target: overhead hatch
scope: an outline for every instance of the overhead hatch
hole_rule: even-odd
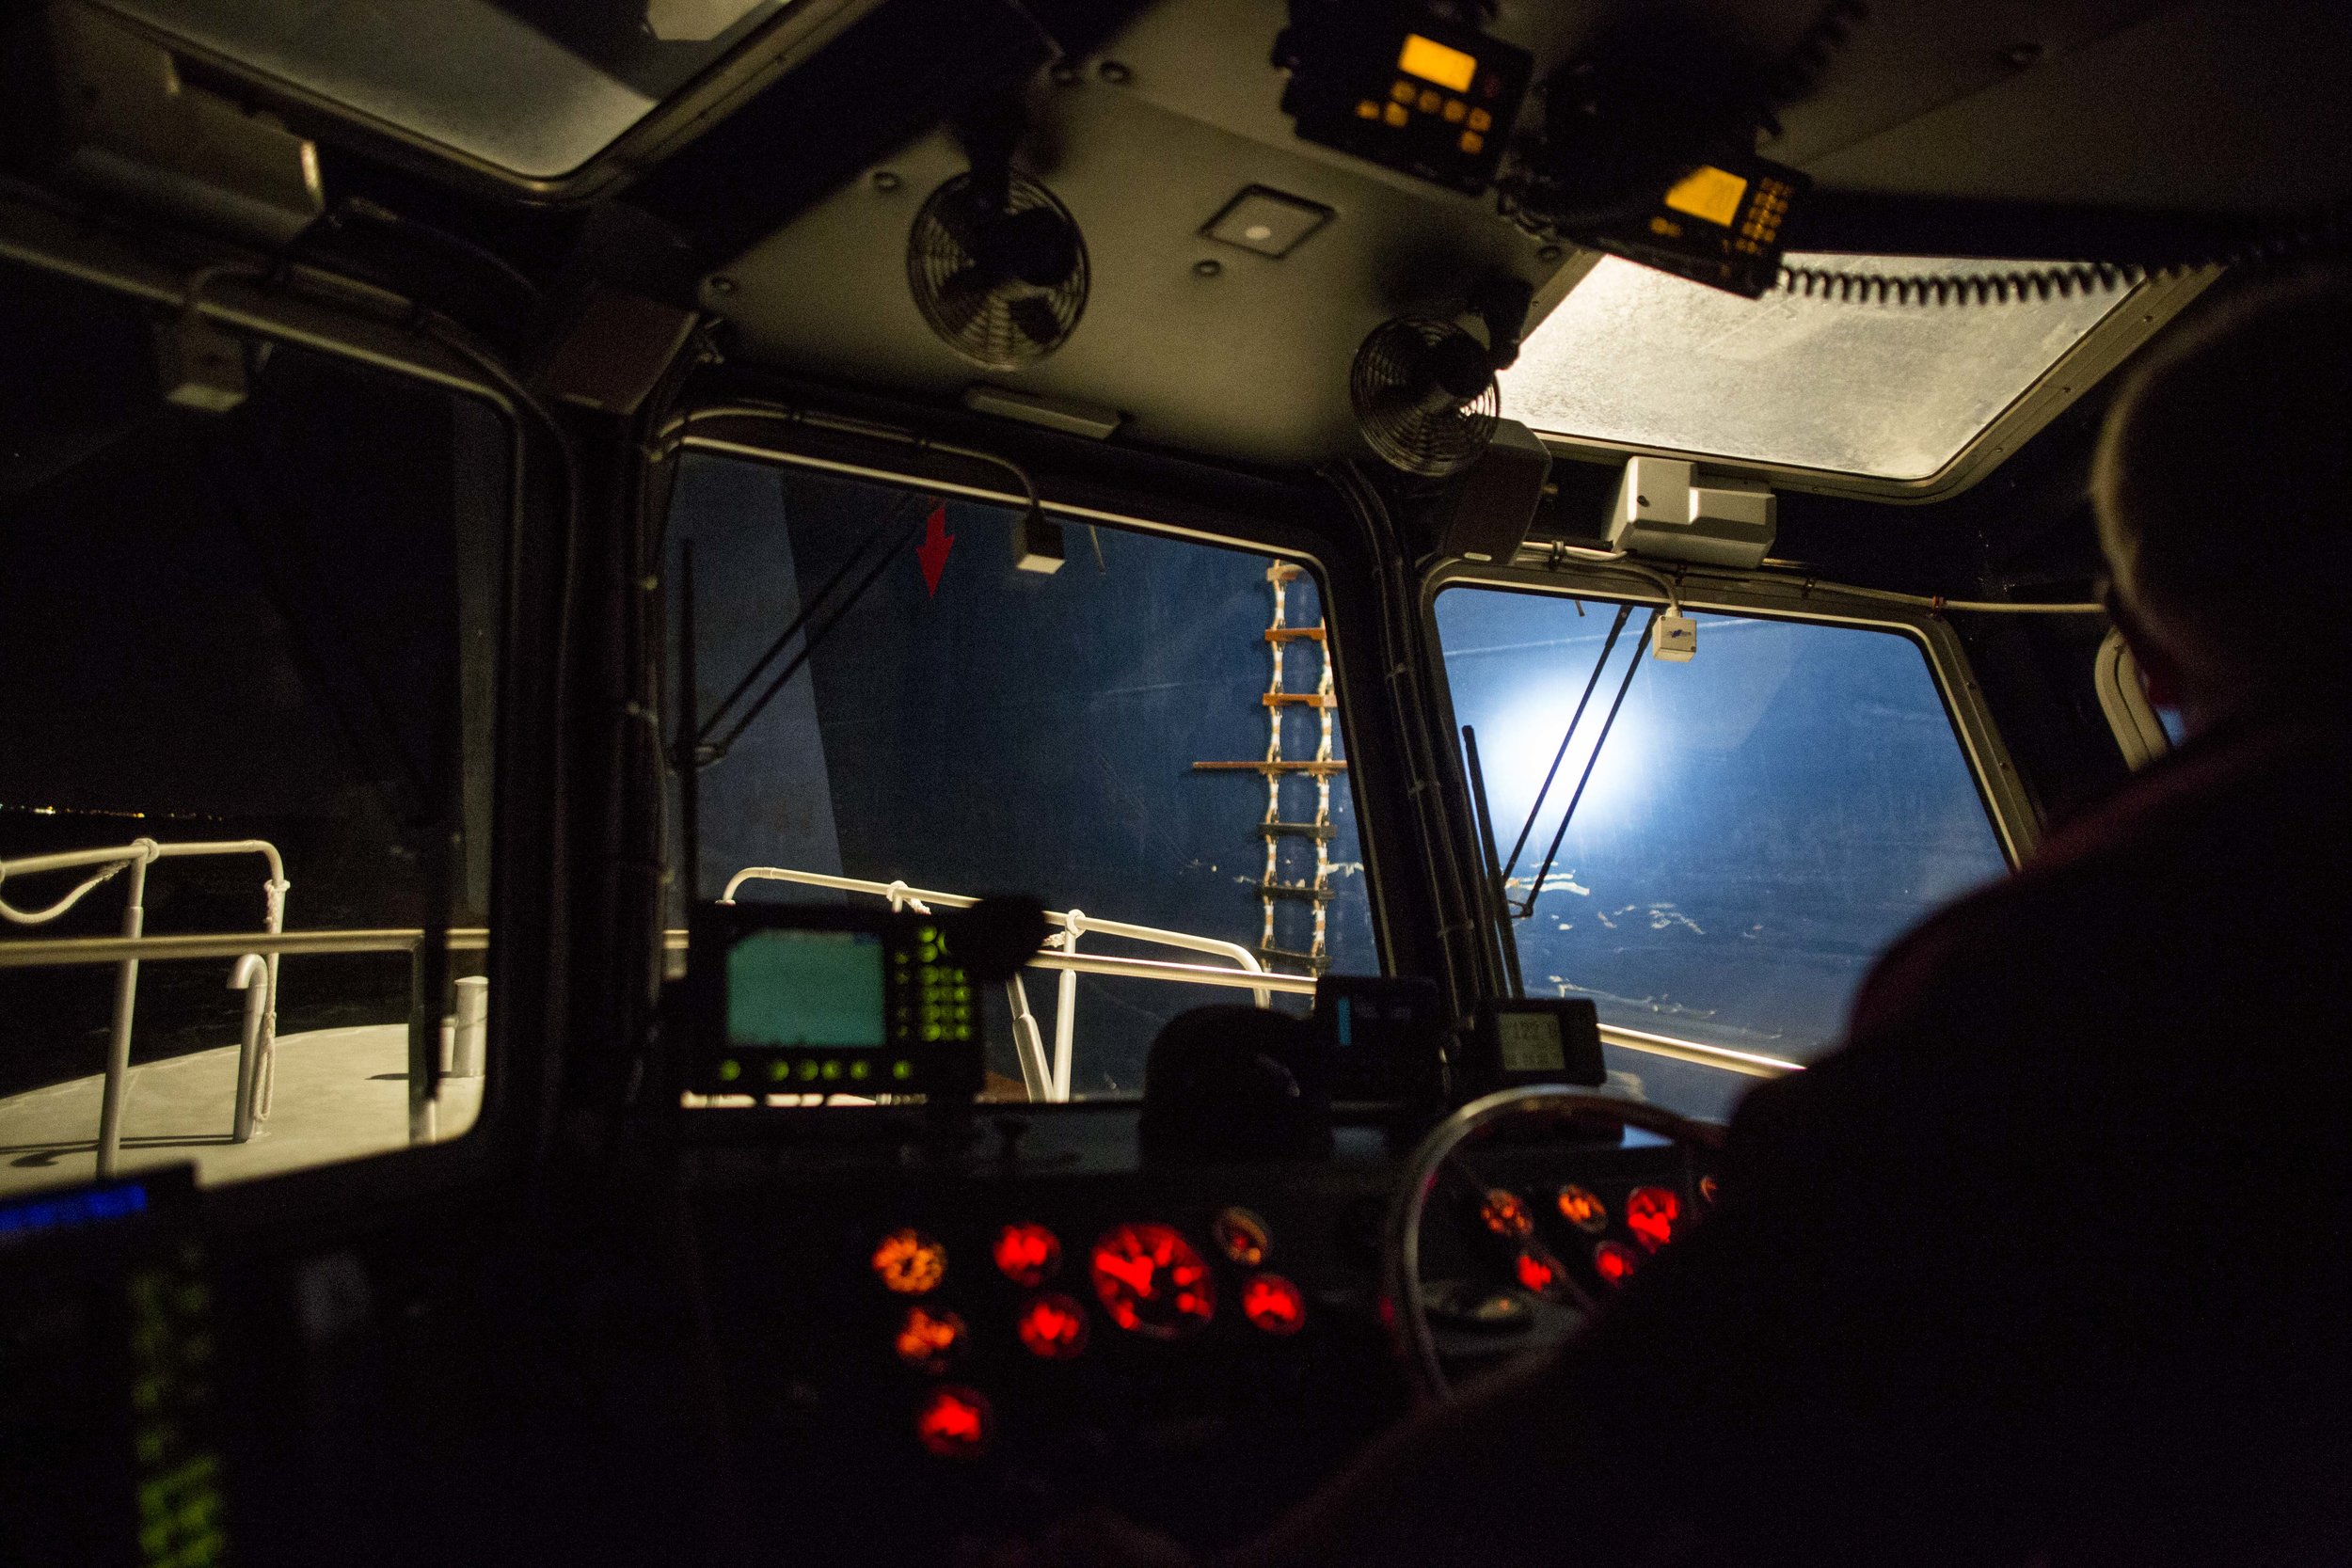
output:
[[[559,4],[514,0],[252,0],[228,7],[212,0],[110,0],[110,8],[238,70],[272,79],[333,106],[526,180],[549,180],[580,168],[787,8],[790,0],[588,0]]]
[[[1708,458],[1758,468],[1798,486],[1926,498],[1950,493],[1980,474],[2082,392],[2203,286],[2203,276],[2041,297],[1939,304],[1807,296],[1783,288],[1753,302],[1612,258],[1603,259],[1524,342],[1518,362],[1500,375],[1503,413],[1569,447]],[[2035,263],[1897,257],[1791,256],[1788,261],[1868,279],[1983,278],[2033,270]]]

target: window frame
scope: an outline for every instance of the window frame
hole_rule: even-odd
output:
[[[318,289],[296,293],[263,286],[266,260],[220,245],[152,243],[142,234],[77,222],[56,208],[0,192],[0,260],[164,311],[187,309],[189,277],[199,268],[223,265],[250,271],[215,276],[194,303],[204,318],[246,339],[293,347],[470,398],[500,418],[507,436],[507,483],[499,539],[505,590],[496,609],[490,906],[492,1003],[485,1028],[483,1098],[473,1127],[458,1137],[199,1189],[208,1224],[221,1239],[250,1237],[262,1246],[282,1227],[469,1186],[527,1160],[536,1134],[534,1056],[546,1049],[523,994],[545,995],[549,900],[515,895],[519,880],[546,880],[557,849],[545,803],[528,798],[552,772],[555,666],[550,648],[530,649],[516,628],[552,625],[564,586],[554,563],[528,546],[539,519],[538,478],[558,465],[553,444],[507,388],[450,349],[365,310],[389,297],[313,274]]]
[[[2136,772],[2174,749],[2170,738],[2148,696],[2137,659],[2120,627],[2110,626],[2093,655],[2092,681],[2099,704],[2127,767]]]
[[[1370,655],[1379,640],[1370,585],[1334,558],[1331,539],[1307,528],[1230,504],[1200,505],[1129,483],[1103,490],[1068,484],[1042,464],[1033,464],[997,426],[986,428],[988,446],[1018,459],[1038,483],[1038,503],[1046,515],[1067,525],[1094,525],[1279,559],[1299,565],[1314,580],[1327,633],[1324,645],[1333,680],[1340,736],[1346,759],[1374,946],[1381,974],[1429,972],[1414,942],[1413,896],[1387,876],[1391,842],[1415,832],[1407,811],[1386,804],[1392,791],[1379,779],[1390,760],[1363,736],[1358,700],[1379,703],[1386,697]],[[1005,483],[1006,470],[959,458],[954,451],[885,425],[800,407],[752,404],[740,398],[716,397],[684,404],[668,421],[660,447],[667,458],[695,452],[799,469],[1021,512],[1029,498]],[[1078,1112],[1120,1101],[1074,1099],[1067,1102],[1025,1101],[1021,1114]],[[823,1112],[761,1109],[748,1117],[800,1116]]]
[[[2012,870],[2026,860],[2039,842],[2042,826],[1967,662],[1959,636],[1943,616],[1843,594],[1834,585],[1768,574],[1709,570],[1688,572],[1677,585],[1676,598],[1685,610],[1796,623],[1869,629],[1903,637],[1919,648],[2003,856]],[[1509,567],[1452,560],[1422,576],[1417,607],[1422,634],[1437,658],[1436,717],[1443,723],[1442,747],[1456,801],[1447,819],[1466,865],[1485,864],[1461,762],[1460,731],[1437,620],[1437,598],[1450,588],[1479,587],[1662,608],[1667,602],[1653,567],[1621,569],[1610,562],[1569,555],[1562,546],[1530,544]],[[1603,1022],[1599,1030],[1604,1044],[1756,1078],[1776,1077],[1803,1069],[1796,1062]],[[1502,977],[1494,974],[1484,989],[1502,994]]]

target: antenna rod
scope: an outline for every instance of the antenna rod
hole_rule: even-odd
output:
[[[680,594],[676,692],[675,702],[675,730],[672,766],[677,774],[683,857],[682,887],[687,911],[691,913],[699,904],[699,768],[695,754],[698,745],[694,714],[696,702],[695,600],[692,539],[680,540]]]

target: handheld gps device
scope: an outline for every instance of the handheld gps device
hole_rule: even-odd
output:
[[[1587,998],[1491,999],[1481,1004],[1464,1059],[1466,1085],[1474,1095],[1536,1083],[1600,1086],[1607,1075],[1598,1032],[1596,1004]]]
[[[956,919],[895,911],[785,904],[706,905],[696,911],[691,927],[688,992],[695,1039],[684,1087],[722,1104],[807,1105],[835,1095],[882,1103],[970,1099],[982,1085],[982,1013],[973,978],[955,952]]]

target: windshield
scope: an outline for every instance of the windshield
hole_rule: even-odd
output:
[[[1686,663],[1651,657],[1642,630],[1651,610],[1603,599],[1457,586],[1440,594],[1435,606],[1456,721],[1473,733],[1501,863],[1526,835],[1506,879],[1523,992],[1593,998],[1604,1024],[1803,1064],[1837,1038],[1854,990],[1885,944],[1953,895],[2002,873],[2007,863],[1920,645],[1906,634],[1877,628],[1699,613],[1695,657]],[[1718,1115],[1745,1080],[1721,1082],[1657,1055],[1613,1048],[1611,1065],[1692,1114]],[[1594,692],[1564,754],[1561,744],[1588,684]],[[1607,646],[1620,610],[1631,610],[1613,648]]]
[[[193,1161],[203,1183],[226,1183],[453,1138],[475,1124],[486,1080],[496,634],[505,562],[510,429],[483,404],[320,352],[223,337],[227,396],[196,409],[167,399],[149,307],[0,266],[0,1191]],[[125,935],[205,947],[95,958],[89,948]],[[445,968],[420,953],[432,916],[455,928]]]
[[[801,469],[691,453],[683,462],[670,520],[674,583],[681,548],[692,546],[697,709],[709,720],[807,604],[817,649],[746,725],[741,719],[804,645],[802,636],[709,733],[726,747],[699,775],[700,896],[718,897],[749,867],[737,898],[871,902],[891,895],[1025,893],[1076,919],[1075,951],[1294,975],[1378,972],[1336,692],[1326,661],[1320,593],[1311,570],[1267,555],[1110,527],[1069,524],[1058,571],[1023,570],[1015,562],[1016,512]],[[1051,1099],[1135,1095],[1152,1037],[1172,1015],[1201,1004],[1251,1001],[1251,990],[1031,969],[1019,990],[982,997],[992,1096]],[[1049,1081],[1022,1060],[1015,1014],[1029,1009]],[[1310,1001],[1298,984],[1269,990],[1268,1004],[1303,1011]]]

